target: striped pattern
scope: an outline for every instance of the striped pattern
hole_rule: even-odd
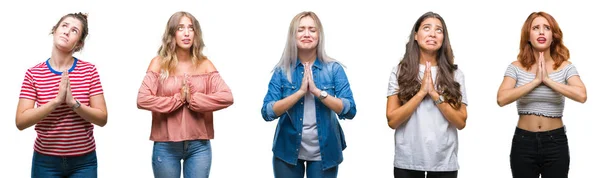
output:
[[[35,129],[37,133],[34,150],[42,154],[57,156],[73,156],[82,155],[95,150],[95,141],[93,135],[93,125],[82,118],[63,103],[42,120],[36,124]],[[58,93],[61,76],[60,72],[53,71],[49,66],[46,61],[35,66],[27,70],[21,89],[20,98],[25,99],[35,100],[38,107],[47,103],[56,97]],[[75,65],[70,71],[69,75],[71,86],[71,90],[74,97],[82,103],[80,104],[89,106],[89,98],[94,95],[103,94],[103,90],[101,84],[98,74],[94,65],[87,62],[75,59]]]
[[[553,90],[544,84],[540,84],[530,92],[517,100],[517,108],[519,115],[535,115],[553,118],[561,118],[563,114],[565,99],[563,95]],[[505,72],[505,76],[513,78],[517,81],[515,87],[518,87],[529,83],[535,79],[536,74],[528,72],[511,63]],[[559,83],[566,84],[568,79],[573,76],[578,75],[578,73],[574,65],[569,64],[562,69],[548,74],[549,78]]]

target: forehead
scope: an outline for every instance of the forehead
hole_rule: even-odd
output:
[[[537,16],[539,17],[534,18],[533,22],[532,20],[532,25],[543,24],[549,24],[547,19],[546,18],[542,16]]]
[[[436,18],[432,17],[428,17],[430,18],[427,18],[421,22],[420,26],[429,25],[438,26],[442,26],[442,24],[440,20]]]
[[[73,17],[69,17],[71,16],[67,17],[61,21],[61,24],[66,23],[67,23],[73,26],[77,26],[76,27],[81,29],[82,27],[82,22],[77,19]]]
[[[191,20],[190,18],[186,16],[182,16],[179,21],[179,24],[192,24]]]
[[[299,27],[307,26],[312,27],[316,26],[315,25],[315,23],[312,17],[308,16],[307,16],[300,18]]]

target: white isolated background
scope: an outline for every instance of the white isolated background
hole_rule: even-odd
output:
[[[3,1],[0,6],[2,70],[0,137],[1,177],[30,177],[31,161],[36,133],[32,127],[20,132],[15,126],[14,119],[22,80],[26,70],[50,57],[52,41],[49,31],[62,15],[73,12],[88,12],[90,33],[83,51],[74,55],[96,65],[99,71],[108,108],[108,125],[95,128],[99,177],[153,177],[151,163],[152,143],[149,139],[151,120],[151,112],[137,109],[136,104],[137,93],[150,60],[155,56],[168,18],[175,12],[182,10],[190,12],[199,19],[206,45],[205,54],[210,58],[234,93],[235,103],[230,107],[215,113],[215,139],[211,141],[213,152],[211,177],[272,177],[272,142],[276,122],[266,122],[261,118],[260,111],[273,66],[277,63],[283,50],[290,21],[298,12],[308,10],[316,12],[324,24],[327,54],[344,63],[357,106],[357,114],[354,120],[341,121],[348,143],[338,175],[342,178],[393,177],[394,131],[387,126],[385,115],[386,93],[390,71],[401,59],[412,26],[419,16],[428,11],[438,12],[446,21],[457,64],[465,74],[469,104],[467,127],[459,132],[459,178],[510,177],[509,155],[512,136],[517,122],[516,105],[512,104],[501,108],[496,104],[496,94],[507,65],[517,58],[521,26],[532,11],[546,11],[555,17],[564,33],[564,40],[571,53],[571,60],[577,68],[587,88],[588,102],[581,104],[567,99],[563,118],[568,131],[571,161],[570,177],[588,177],[594,175],[600,157],[597,144],[598,108],[598,57],[597,53],[599,18],[595,6],[582,1],[413,1],[407,2],[371,1],[247,1],[237,0],[215,1],[88,1],[36,1],[24,0],[20,1]]]

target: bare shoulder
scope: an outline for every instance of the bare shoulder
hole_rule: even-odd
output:
[[[216,71],[218,71],[212,62],[212,61],[207,58],[206,58],[200,61],[199,68],[202,74],[203,73],[210,73]]]
[[[156,73],[159,73],[160,71],[160,65],[162,58],[159,56],[155,56],[157,57],[154,57],[151,61],[147,70],[148,71],[152,71]]]
[[[523,67],[519,61],[513,61],[511,64],[521,68],[523,68]]]

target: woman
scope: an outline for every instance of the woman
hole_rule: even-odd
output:
[[[447,27],[442,17],[438,14],[431,12],[426,12],[416,21],[411,31],[404,56],[398,65],[393,68],[389,79],[386,115],[389,127],[395,130],[395,144],[394,177],[399,178],[410,178],[425,177],[425,171],[428,178],[456,178],[459,167],[457,158],[458,146],[457,130],[462,130],[466,126],[467,112],[467,99],[463,72],[454,63],[454,57],[449,39]]]
[[[204,44],[199,23],[194,16],[187,12],[176,12],[169,19],[164,33],[161,46],[156,57],[151,61],[144,79],[138,93],[137,106],[141,109],[152,111],[152,126],[150,138],[154,143],[152,161],[154,176],[158,178],[164,178],[180,177],[181,167],[181,160],[183,160],[183,171],[184,177],[208,177],[212,159],[210,140],[214,138],[213,121],[213,112],[226,108],[233,104],[233,95],[215,67],[202,52]]]
[[[53,43],[51,57],[47,60],[27,70],[22,86],[16,116],[16,126],[20,131],[34,125],[37,133],[33,156],[31,177],[97,177],[97,162],[93,132],[94,127],[92,124],[102,127],[107,123],[107,111],[103,91],[98,72],[93,64],[73,57],[73,53],[78,52],[83,48],[88,31],[87,14],[77,13],[70,13],[62,17],[52,29]]]
[[[520,50],[517,61],[512,62],[506,70],[504,79],[498,91],[497,102],[501,107],[516,101],[519,119],[512,143],[510,160],[513,177],[526,178],[548,177],[568,177],[569,164],[570,160],[567,137],[562,120],[565,100],[565,96],[577,102],[584,103],[587,98],[586,89],[574,65],[569,62],[569,51],[563,43],[561,30],[554,18],[545,12],[535,12],[530,14],[523,26],[521,31]]]
[[[346,147],[343,131],[336,118],[336,114],[341,119],[352,119],[356,113],[356,108],[350,86],[343,68],[337,61],[327,56],[324,49],[324,36],[322,24],[316,14],[312,12],[301,12],[294,17],[290,24],[286,45],[279,63],[275,66],[261,110],[262,116],[266,121],[272,121],[279,118],[274,140],[273,151],[274,155],[273,160],[274,173],[276,178],[302,178],[305,172],[308,178],[317,177],[337,177],[338,165],[343,161],[342,152]]]

